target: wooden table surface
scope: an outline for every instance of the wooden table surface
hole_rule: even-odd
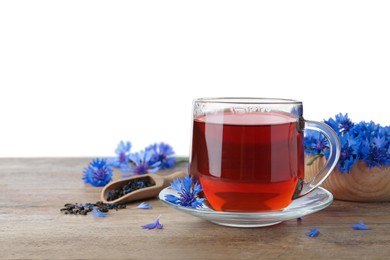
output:
[[[2,158],[0,162],[0,259],[33,259],[37,258],[54,259],[178,259],[305,259],[313,258],[324,259],[390,259],[390,203],[356,203],[337,201],[327,208],[317,213],[304,217],[302,221],[290,220],[274,226],[261,228],[233,228],[220,226],[192,216],[171,209],[157,199],[147,200],[153,207],[150,211],[133,208],[140,203],[129,204],[126,209],[111,211],[106,218],[98,218],[91,215],[84,216],[64,215],[59,210],[66,202],[95,202],[99,200],[101,188],[84,185],[81,179],[83,168],[88,165],[90,158],[36,158],[32,159]],[[143,230],[140,225],[152,222],[160,213],[162,215],[160,221],[165,227],[161,230]],[[362,231],[352,230],[351,225],[362,219],[372,230]],[[305,235],[310,229],[315,227],[322,233],[314,239]],[[121,175],[114,173],[115,180]]]

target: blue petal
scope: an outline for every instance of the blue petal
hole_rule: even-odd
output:
[[[171,183],[171,187],[175,190],[179,192],[183,192],[182,191],[181,179],[177,178],[178,179],[174,179]]]
[[[150,168],[149,167],[148,172],[155,173],[161,168],[157,167],[153,167],[155,168]]]
[[[146,224],[142,226],[144,229],[152,229],[156,228],[157,223],[153,222],[153,223]]]
[[[352,225],[352,228],[356,230],[369,230],[369,228],[365,225],[363,221],[359,221],[358,223]]]
[[[166,155],[170,155],[174,154],[173,148],[169,145],[164,143],[160,143],[158,147],[159,147],[159,149],[160,153],[165,155],[168,156]]]
[[[156,228],[159,229],[163,229],[163,225],[158,222],[156,224]]]
[[[378,137],[380,136],[373,138],[373,142],[376,147],[379,148],[384,148],[387,144],[387,140],[386,142],[385,137]]]
[[[171,194],[167,194],[166,196],[165,194],[165,199],[169,202],[176,204],[178,204],[178,202],[176,201],[181,200],[176,196]]]
[[[153,207],[151,205],[144,202],[143,202],[136,207],[136,208],[143,209],[150,209]]]
[[[317,228],[313,228],[307,233],[305,234],[309,237],[317,237],[320,233],[320,232]]]
[[[109,214],[107,214],[96,209],[93,209],[92,212],[93,216],[100,217],[105,217]]]
[[[163,162],[162,166],[164,169],[171,168],[176,164],[176,158],[172,157],[170,158],[169,158],[164,162]]]
[[[138,164],[142,161],[141,160],[139,153],[131,153],[129,156],[130,162],[131,160],[134,164]]]
[[[151,159],[153,156],[153,151],[149,150],[144,150],[146,151],[141,151],[141,152],[143,156],[140,156],[143,158],[143,162],[148,163]]]
[[[193,194],[195,195],[203,190],[198,182],[195,182]]]
[[[120,171],[123,172],[130,172],[132,171],[132,167],[130,165],[126,164],[121,164],[120,167]]]
[[[115,151],[115,153],[119,155],[119,154],[123,152],[124,153],[126,153],[130,151],[131,147],[131,143],[128,141],[125,143],[122,141],[121,140],[117,147]]]
[[[184,191],[190,191],[192,184],[192,177],[188,176],[185,176],[182,182],[183,183],[183,187]]]
[[[201,208],[203,207],[203,203],[205,199],[203,198],[199,198],[201,199],[196,199],[193,203],[192,201],[191,208],[199,208],[197,207]]]
[[[119,158],[109,158],[109,165],[113,167],[120,167],[121,164],[119,160],[117,159]]]
[[[331,127],[336,133],[340,133],[340,130],[338,124],[333,118],[329,118],[328,120],[324,120],[324,124],[325,123]]]
[[[160,220],[161,215],[159,215],[156,220],[152,223],[146,224],[142,226],[142,228],[147,229],[156,229],[154,228],[162,229],[163,227],[163,225],[159,223],[159,218]]]

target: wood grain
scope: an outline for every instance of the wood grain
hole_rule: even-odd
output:
[[[99,200],[101,189],[84,185],[81,178],[83,168],[88,164],[91,158],[38,158],[32,159],[4,158],[0,161],[0,258],[5,259],[163,259],[305,259],[313,258],[322,259],[388,259],[390,255],[390,203],[360,203],[337,201],[323,211],[304,217],[302,221],[291,220],[271,227],[246,229],[222,227],[169,208],[156,199],[147,201],[154,207],[150,210],[142,210],[133,208],[139,203],[130,203],[126,209],[111,212],[107,218],[96,218],[90,215],[86,216],[62,215],[59,210],[65,202],[94,202]],[[140,226],[153,221],[161,213],[161,223],[165,225],[163,230],[143,230]],[[371,229],[367,231],[352,230],[351,225],[362,219]],[[314,226],[322,232],[318,238],[310,238],[305,235]],[[119,178],[120,174],[115,172],[115,178]]]
[[[333,171],[325,181],[320,185],[331,192],[336,199],[340,200],[364,202],[390,202],[390,168],[382,168],[374,167],[369,169],[363,161],[357,161],[355,165],[351,168],[350,173],[341,173],[337,167]],[[305,165],[305,181],[309,181],[322,169],[326,162],[325,157],[317,159],[311,166]],[[311,159],[306,159],[307,161]]]

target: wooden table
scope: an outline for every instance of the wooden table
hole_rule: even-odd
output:
[[[291,220],[271,227],[246,229],[223,227],[171,209],[156,199],[146,201],[154,207],[150,211],[133,208],[140,203],[129,204],[127,208],[117,211],[110,211],[109,216],[105,218],[98,218],[91,215],[84,216],[64,215],[59,210],[66,202],[95,202],[99,200],[101,188],[84,185],[81,179],[83,168],[88,165],[90,158],[49,158],[21,159],[2,158],[0,162],[0,258],[11,259],[15,258],[74,259],[95,258],[114,259],[122,258],[139,259],[267,259],[271,258],[290,259],[308,259],[312,258],[327,259],[353,258],[360,259],[390,259],[390,203],[356,203],[337,201],[327,208],[317,213],[304,217],[302,221]],[[140,225],[152,222],[160,213],[164,230],[143,230]],[[351,225],[362,219],[372,230],[362,231],[352,230]],[[315,238],[310,238],[305,235],[312,227],[318,228],[322,234]],[[120,174],[115,172],[114,178],[119,178]]]

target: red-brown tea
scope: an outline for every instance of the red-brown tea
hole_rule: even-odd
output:
[[[203,188],[205,196],[212,207],[219,211],[234,211],[249,212],[271,210],[280,210],[290,204],[299,180],[304,178],[304,161],[303,134],[298,130],[296,118],[286,113],[265,112],[237,113],[226,112],[219,114],[215,114],[199,117],[194,119],[190,174],[198,177]]]

